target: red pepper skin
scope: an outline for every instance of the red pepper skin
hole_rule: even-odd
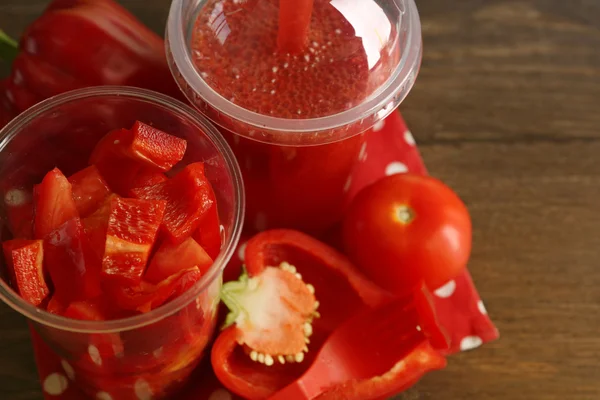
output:
[[[88,215],[97,209],[110,194],[110,190],[107,184],[104,180],[95,166],[90,166],[80,171],[73,175],[68,179],[72,186],[72,192],[76,207],[79,214],[82,218]]]
[[[140,282],[144,272],[164,214],[166,204],[162,201],[153,201],[115,198],[111,202],[110,214],[108,221],[105,251],[102,261],[102,277],[125,283],[136,284]]]
[[[147,28],[123,7],[111,0],[54,0],[38,19],[31,24],[20,41],[20,53],[14,63],[9,90],[12,102],[19,113],[30,106],[53,95],[65,92],[75,88],[100,85],[122,85],[140,87],[158,91],[174,97],[183,98],[171,74],[166,59],[163,39]]]
[[[72,186],[60,170],[56,168],[47,173],[40,184],[34,187],[35,216],[34,229],[36,239],[44,239],[46,236],[60,227],[66,222],[78,217],[77,209],[72,194]]]
[[[177,137],[166,133],[139,121],[136,121],[131,130],[132,134],[132,141],[128,149],[128,156],[142,163],[146,163],[148,167],[157,168],[163,171],[168,171],[183,158],[187,147],[187,141]]]
[[[90,247],[88,239],[85,234],[83,226],[79,218],[75,218],[66,222],[47,236],[44,243],[45,249],[46,267],[50,274],[51,279],[54,285],[54,296],[60,304],[68,304],[73,301],[90,299],[97,297],[101,294],[100,281],[100,260]]]
[[[167,202],[165,213],[162,224],[162,230],[170,241],[174,243],[181,243],[197,230],[203,218],[215,202],[211,197],[212,188],[204,173],[204,165],[201,161],[188,165],[176,175],[167,181],[149,187],[137,188],[131,190],[136,198],[150,200],[163,200]]]
[[[247,243],[244,257],[247,271],[250,277],[259,274],[268,266],[278,265],[285,260],[295,266],[305,282],[312,284],[315,288],[315,294],[320,303],[319,311],[322,316],[313,321],[313,333],[306,358],[302,363],[266,366],[253,362],[242,350],[237,341],[238,330],[236,326],[232,326],[221,332],[213,346],[211,356],[212,366],[217,377],[228,389],[245,398],[252,400],[264,399],[291,383],[306,371],[328,335],[343,322],[365,306],[375,307],[389,300],[392,296],[376,286],[365,278],[344,255],[323,243],[305,234],[290,230],[272,230],[259,233]]]
[[[441,369],[446,366],[446,359],[425,340],[417,346],[391,369],[385,373],[377,377],[369,379],[349,382],[344,384],[335,386],[317,397],[316,400],[371,400],[386,399],[411,387],[428,372]]]
[[[39,306],[48,296],[50,292],[45,280],[43,268],[43,240],[23,240],[17,239],[15,240],[7,241],[3,243],[3,248],[6,260],[13,278],[13,282],[22,298],[35,306]]]

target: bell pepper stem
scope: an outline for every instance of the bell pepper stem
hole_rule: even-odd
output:
[[[5,31],[0,30],[0,59],[10,65],[14,60],[17,56],[18,52],[18,43],[4,32]]]

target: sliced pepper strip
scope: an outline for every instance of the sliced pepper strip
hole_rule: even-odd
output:
[[[387,372],[379,376],[368,379],[348,382],[334,387],[330,389],[316,398],[318,400],[336,400],[340,399],[351,400],[369,400],[386,399],[411,387],[424,376],[427,372],[444,368],[446,365],[446,359],[426,341],[423,341],[401,360],[397,363]]]
[[[220,382],[231,391],[247,399],[264,399],[291,383],[306,371],[328,335],[343,322],[365,306],[375,307],[389,300],[392,296],[363,277],[345,256],[323,243],[303,233],[291,230],[273,230],[259,233],[247,243],[244,257],[249,277],[257,276],[268,267],[279,265],[284,262],[294,265],[304,281],[314,285],[315,294],[320,303],[319,310],[321,317],[313,320],[313,332],[308,345],[309,350],[304,361],[299,363],[276,364],[267,366],[253,362],[238,343],[241,333],[235,325],[228,328],[221,333],[213,346],[211,358],[214,371]]]

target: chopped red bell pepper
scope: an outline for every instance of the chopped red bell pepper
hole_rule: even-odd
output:
[[[220,221],[218,211],[216,198],[212,187],[210,187],[210,197],[213,203],[202,218],[196,231],[193,236],[196,241],[202,246],[214,260],[220,252],[222,242]]]
[[[7,217],[8,227],[14,238],[25,239],[33,239],[33,229],[34,211],[33,196],[31,192],[23,189],[12,188],[5,192],[4,199],[5,210]]]
[[[150,167],[155,167],[163,171],[168,171],[177,163],[182,160],[186,150],[187,144],[186,140],[177,137],[166,133],[139,121],[136,121],[131,130],[132,134],[132,141],[127,150],[128,156],[145,164]]]
[[[332,248],[300,232],[288,230],[273,230],[258,234],[247,243],[244,256],[248,278],[258,277],[270,266],[276,266],[286,262],[292,265],[304,281],[312,284],[316,296],[320,303],[318,310],[322,317],[313,319],[308,353],[297,358],[307,357],[303,362],[293,362],[294,358],[288,359],[284,358],[285,364],[281,364],[279,358],[269,367],[255,363],[239,343],[240,338],[245,338],[236,325],[229,327],[219,335],[213,347],[211,356],[213,368],[220,381],[230,390],[245,398],[252,399],[263,399],[288,385],[304,373],[327,336],[339,325],[365,306],[375,307],[390,299],[391,295],[376,286],[365,278],[350,262],[345,256]],[[240,305],[249,313],[256,313],[261,307],[262,302],[245,300],[245,304]]]
[[[186,270],[183,270],[162,281],[156,285],[143,281],[139,285],[117,286],[108,287],[116,307],[121,309],[142,312],[148,312],[181,295],[198,281],[203,275],[197,267],[193,267]]]
[[[47,311],[53,314],[59,315],[63,315],[63,314],[66,309],[67,305],[63,304],[58,298],[57,296],[52,296],[48,302],[46,306],[46,311]]]
[[[192,238],[188,238],[179,244],[174,244],[167,241],[162,243],[154,255],[144,275],[144,280],[156,284],[181,271],[197,266],[201,273],[204,274],[214,262],[204,249]]]
[[[70,304],[63,312],[63,316],[70,318],[79,320],[96,321],[103,321],[109,319],[107,314],[106,307],[103,307],[101,303],[92,301],[77,301]]]
[[[141,168],[136,174],[133,178],[129,185],[130,190],[128,194],[133,197],[132,189],[141,188],[155,185],[164,182],[168,180],[167,176],[162,172],[152,168]]]
[[[137,198],[151,200],[163,200],[167,201],[166,209],[163,224],[163,228],[169,239],[175,243],[180,243],[192,234],[199,226],[203,217],[215,201],[211,197],[211,186],[204,174],[204,165],[200,162],[190,164],[172,178],[167,181],[148,187],[132,189],[132,191]]]
[[[116,129],[105,135],[96,145],[89,159],[90,164],[95,165],[106,182],[113,192],[117,193],[122,196],[128,196],[131,183],[142,167],[140,164],[125,156],[122,146],[127,146],[131,143],[132,135],[130,131],[126,129]]]
[[[43,259],[44,253],[42,240],[27,240],[18,239],[3,242],[3,249],[8,266],[14,278],[13,284],[16,286],[18,292],[24,300],[36,306],[38,306],[46,299],[50,292],[45,279],[43,267]]]
[[[82,219],[83,227],[92,249],[101,259],[104,255],[106,241],[106,237],[111,209],[112,200],[119,197],[115,194],[110,194],[104,201],[92,214]]]
[[[49,234],[57,229],[66,222],[78,217],[77,209],[72,194],[72,186],[60,170],[56,168],[47,173],[41,183],[34,188],[35,214],[34,230],[36,239],[43,239]]]
[[[164,201],[156,201],[132,199],[112,198],[107,230],[105,251],[102,261],[102,271],[104,276],[116,280],[134,284],[139,283],[145,270],[148,259],[164,214],[166,205]]]
[[[15,60],[16,49],[10,52],[0,52],[0,58],[9,62],[14,60],[11,77],[9,83],[10,99],[17,112],[21,112],[38,102],[51,96],[81,87],[105,85],[121,85],[148,88],[182,99],[182,95],[172,77],[166,60],[164,40],[145,26],[124,8],[112,0],[76,1],[53,0],[40,17],[30,25],[20,41],[20,52]],[[8,46],[15,46],[6,36],[3,40]]]
[[[59,303],[68,304],[73,301],[95,298],[101,294],[100,281],[100,259],[93,251],[85,234],[80,218],[72,218],[47,235],[44,243],[45,249],[45,265],[49,272],[54,288],[54,296]]]
[[[82,218],[95,211],[98,207],[106,198],[110,194],[110,190],[106,182],[100,174],[96,166],[93,165],[84,169],[69,177],[69,182],[71,183],[73,196],[78,213]]]

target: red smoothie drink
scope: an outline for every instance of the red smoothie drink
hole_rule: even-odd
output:
[[[298,13],[306,13],[307,2],[310,11],[306,33],[299,48],[281,47],[281,35],[294,21],[280,14],[287,0],[209,0],[196,7],[192,1],[176,0],[172,6],[168,30],[169,57],[175,77],[192,103],[217,123],[232,147],[242,169],[247,197],[246,229],[291,227],[317,233],[338,221],[343,210],[345,191],[365,138],[364,133],[375,123],[390,113],[411,89],[420,61],[420,28],[413,0],[377,2],[370,0],[332,0],[297,1]]]

